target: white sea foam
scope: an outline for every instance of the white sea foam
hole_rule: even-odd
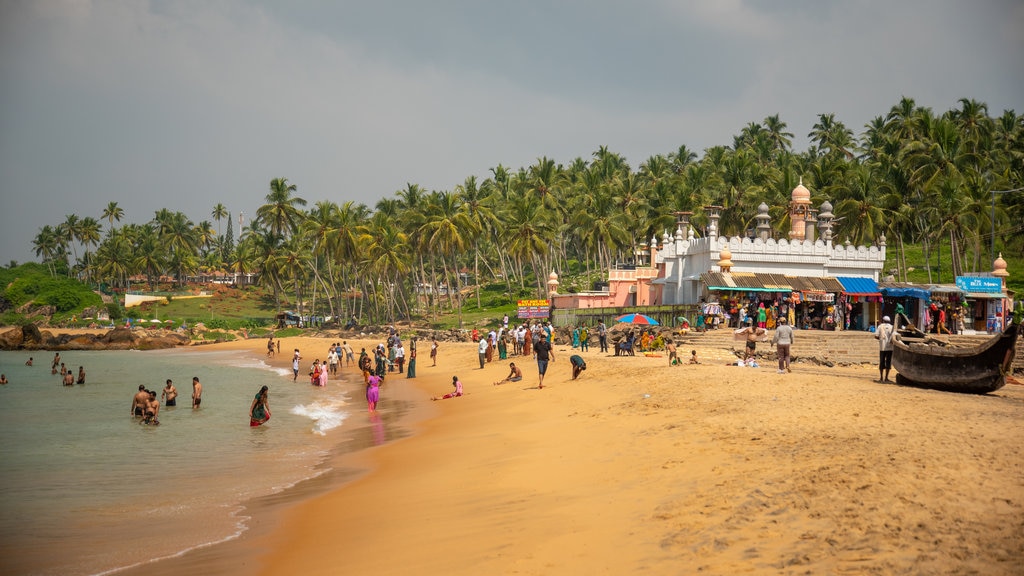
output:
[[[284,376],[292,376],[292,370],[285,367],[276,367],[270,365],[260,358],[255,358],[247,356],[234,356],[228,363],[229,365],[244,368],[253,368],[272,372]]]
[[[321,399],[308,404],[295,406],[289,411],[293,414],[306,417],[313,421],[312,432],[321,435],[325,435],[327,431],[340,426],[350,413],[344,408],[347,404],[344,400],[336,399]]]

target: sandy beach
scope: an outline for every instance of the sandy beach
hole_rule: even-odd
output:
[[[593,350],[583,353],[589,368],[572,382],[568,346],[558,345],[543,390],[538,390],[536,363],[522,357],[523,382],[492,386],[509,371],[507,360],[478,369],[475,344],[441,343],[438,366],[431,368],[426,345],[421,342],[417,379],[389,378],[382,392],[383,405],[397,398],[414,408],[387,426],[406,426],[412,434],[403,439],[341,456],[336,474],[320,479],[340,487],[287,494],[255,514],[250,531],[240,539],[143,568],[148,575],[192,570],[228,574],[379,574],[720,574],[1020,574],[1024,563],[1024,387],[1011,384],[989,396],[972,396],[876,384],[877,371],[871,366],[832,368],[795,363],[792,374],[779,374],[766,362],[761,369],[727,366],[728,351],[697,348],[703,364],[669,367],[665,357],[610,357]],[[304,349],[304,361],[324,352],[332,339],[288,338],[276,363],[286,365],[292,348]],[[216,344],[210,348],[264,353],[265,339]],[[467,396],[432,403],[428,397],[450,391],[452,374],[464,381]],[[350,434],[370,433],[368,415],[355,416]],[[371,341],[351,342],[357,351]]]

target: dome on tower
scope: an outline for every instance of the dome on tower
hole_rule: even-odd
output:
[[[732,254],[730,249],[726,244],[720,251],[720,260],[718,261],[718,265],[723,272],[730,270],[733,263],[731,259]]]
[[[994,261],[993,266],[993,276],[1004,278],[1009,276],[1007,269],[1007,264],[1000,253],[996,260]]]
[[[767,215],[769,211],[769,207],[766,203],[762,202],[758,207],[758,211],[759,215]]]
[[[810,192],[807,188],[802,185],[802,176],[797,187],[793,189],[791,197],[793,202],[810,203]]]

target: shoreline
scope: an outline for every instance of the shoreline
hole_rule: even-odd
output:
[[[273,494],[244,502],[238,516],[246,525],[240,534],[219,542],[204,544],[178,554],[103,573],[130,576],[194,573],[228,574],[251,570],[260,550],[260,540],[279,525],[282,513],[308,499],[340,489],[374,471],[372,452],[398,441],[414,437],[421,423],[435,415],[427,394],[415,386],[406,386],[413,381],[394,374],[386,381],[387,393],[382,389],[382,403],[378,411],[379,419],[376,423],[369,418],[362,392],[361,376],[353,365],[347,368],[342,364],[340,376],[329,380],[329,386],[342,382],[353,399],[353,411],[342,426],[330,433],[335,436],[331,452],[318,467],[323,472]],[[303,355],[302,364],[304,368],[319,356],[313,350],[322,350],[321,360],[331,343],[340,339],[308,337],[283,338],[282,353],[268,359],[265,354],[265,339],[253,339],[179,347],[206,352],[241,352],[254,359],[262,360],[273,367],[291,370],[291,350],[297,346]],[[371,348],[377,342],[368,340],[349,340],[357,356],[361,347]],[[298,382],[293,382],[282,376],[282,385],[309,385],[301,372]]]
[[[558,345],[543,390],[537,390],[537,364],[527,357],[510,358],[523,368],[523,382],[491,386],[508,372],[506,360],[479,369],[474,343],[441,343],[438,368],[429,368],[429,343],[420,342],[418,379],[391,378],[381,393],[391,419],[383,427],[397,436],[378,446],[359,392],[326,465],[331,471],[275,494],[246,503],[247,528],[241,537],[116,572],[120,574],[330,574],[371,570],[376,574],[579,573],[843,573],[966,572],[1013,575],[1024,560],[1019,520],[1024,514],[1024,386],[1011,384],[991,395],[975,396],[879,384],[875,367],[793,364],[793,374],[777,374],[769,361],[760,368],[736,368],[731,351],[695,346],[703,364],[669,367],[665,357],[616,357],[585,351],[588,369],[574,382],[569,373],[569,346]],[[241,352],[290,369],[290,349],[301,348],[304,366],[339,338],[284,338],[281,356],[266,360],[264,339],[205,345],[201,350]],[[433,403],[426,399],[449,391],[452,373],[465,382],[465,397]],[[376,341],[348,340],[356,351]]]
[[[874,366],[827,367],[797,363],[792,374],[776,374],[773,365],[758,369],[732,366],[727,353],[697,348],[704,365],[668,367],[666,357],[614,357],[586,351],[588,369],[576,382],[569,379],[568,346],[558,345],[543,391],[537,389],[536,363],[522,358],[523,382],[492,387],[491,383],[507,374],[507,362],[497,362],[478,369],[474,344],[445,344],[441,351],[442,375],[415,383],[432,395],[449,390],[448,373],[457,373],[466,385],[465,397],[438,402],[439,416],[425,420],[412,438],[365,453],[373,470],[336,489],[283,508],[275,526],[253,538],[245,570],[263,573],[334,574],[340,565],[350,572],[448,574],[509,573],[707,573],[972,572],[1012,575],[1024,560],[1024,542],[1013,519],[1024,517],[1024,387],[1011,385],[989,396],[971,396],[877,384]]]

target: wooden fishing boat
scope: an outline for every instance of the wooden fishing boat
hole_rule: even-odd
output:
[[[893,341],[893,367],[897,370],[896,383],[903,385],[955,392],[981,394],[992,392],[1003,387],[1015,356],[1015,346],[1020,330],[1020,323],[1013,323],[1002,332],[979,344],[972,346],[959,346],[914,330],[898,330]]]

